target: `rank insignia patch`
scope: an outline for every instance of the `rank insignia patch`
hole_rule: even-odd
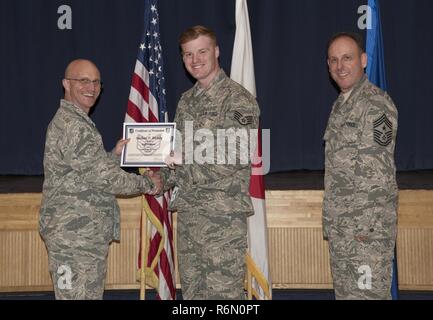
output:
[[[241,125],[248,125],[252,124],[253,120],[253,116],[245,116],[240,113],[241,112],[235,111],[233,115],[234,119],[238,121]]]
[[[384,113],[381,117],[374,121],[373,125],[374,135],[374,141],[380,145],[383,146],[387,146],[390,144],[392,140],[392,136],[393,126],[391,122],[386,116]]]

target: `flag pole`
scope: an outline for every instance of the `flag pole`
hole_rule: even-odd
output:
[[[144,26],[131,83],[131,88],[125,118],[125,122],[139,123],[144,122],[160,122],[166,112],[166,107],[162,57],[161,53],[162,49],[160,42],[159,17],[157,6],[158,0],[144,0]],[[175,299],[175,284],[173,284],[173,265],[172,224],[168,211],[169,195],[166,191],[162,196],[147,196],[142,198],[142,219],[139,228],[141,235],[138,261],[143,267],[136,272],[136,278],[140,285],[140,298],[144,299],[146,286],[157,289],[157,298],[166,299]],[[144,172],[145,168],[139,168],[140,174]],[[158,69],[156,73],[152,71]]]
[[[141,228],[140,232],[141,236],[141,250],[140,254],[141,258],[140,283],[140,300],[145,300],[146,280],[146,273],[145,271],[147,267],[145,263],[146,259],[144,258],[148,255],[147,236],[147,213],[145,209],[145,205],[144,202],[147,201],[144,194],[142,195],[142,199],[141,222]]]
[[[384,58],[384,47],[383,43],[381,19],[379,0],[368,0],[368,5],[372,12],[372,28],[367,29],[366,40],[366,51],[368,58],[368,63],[366,72],[370,81],[377,86],[386,92],[387,90],[387,85]],[[397,252],[397,242],[394,248],[394,256],[392,260],[391,292],[392,300],[399,300],[398,285]]]

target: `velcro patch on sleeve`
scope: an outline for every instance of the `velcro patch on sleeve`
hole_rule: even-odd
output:
[[[374,141],[381,146],[388,146],[392,141],[393,131],[393,127],[392,123],[387,117],[384,113],[383,115],[373,122],[374,137]]]
[[[237,121],[242,125],[245,126],[245,125],[249,125],[253,123],[253,116],[251,115],[244,115],[237,111],[235,111],[233,115],[233,118]]]

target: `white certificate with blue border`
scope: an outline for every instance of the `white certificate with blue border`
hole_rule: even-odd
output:
[[[121,157],[121,167],[165,167],[167,166],[164,160],[170,155],[170,152],[174,150],[176,123],[124,123],[123,128],[123,139],[130,139],[123,149]]]

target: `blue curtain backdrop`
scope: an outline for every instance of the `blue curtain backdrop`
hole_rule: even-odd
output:
[[[72,58],[83,57],[95,61],[102,73],[104,88],[100,101],[91,115],[102,135],[107,149],[111,149],[120,136],[142,24],[143,0],[70,0],[66,1],[46,0],[1,0],[0,6],[0,174],[43,174],[42,163],[46,127],[57,109],[63,93],[61,83],[65,66]],[[367,4],[367,0],[248,0],[255,62],[258,100],[262,111],[262,127],[271,129],[271,172],[304,169],[323,169],[323,145],[322,138],[332,103],[338,94],[329,79],[326,63],[326,44],[329,37],[337,31],[358,31],[358,7]],[[430,78],[433,71],[431,32],[433,28],[433,2],[429,0],[400,1],[381,0],[381,9],[388,91],[396,103],[399,113],[399,129],[396,153],[398,170],[433,169],[433,106],[433,82]],[[216,29],[221,51],[220,63],[229,72],[235,27],[234,14],[234,0],[159,0],[160,22],[166,77],[168,109],[172,120],[180,94],[192,85],[182,65],[176,40],[183,29],[196,24],[203,24]],[[58,30],[58,8],[65,4],[72,8],[72,30]]]

